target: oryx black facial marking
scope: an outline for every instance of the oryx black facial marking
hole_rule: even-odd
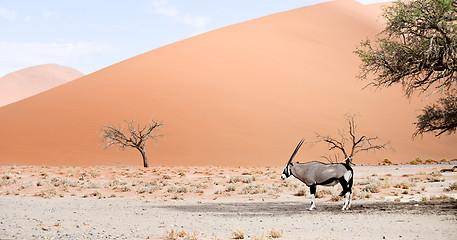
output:
[[[315,209],[315,201],[316,185],[333,186],[339,183],[343,189],[340,196],[345,196],[345,202],[341,210],[345,210],[350,208],[352,198],[353,170],[347,163],[340,163],[328,164],[316,161],[313,161],[305,163],[292,163],[292,160],[305,140],[303,138],[297,146],[287,164],[281,176],[283,180],[291,176],[295,177],[310,187],[310,191],[312,200],[310,210]]]

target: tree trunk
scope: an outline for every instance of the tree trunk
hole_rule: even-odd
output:
[[[139,150],[142,156],[143,160],[144,167],[146,168],[150,167],[148,165],[148,162],[145,150],[140,148],[137,150]]]

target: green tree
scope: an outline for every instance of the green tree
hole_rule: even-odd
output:
[[[163,135],[154,134],[164,125],[158,121],[152,120],[143,126],[137,123],[133,120],[124,122],[128,125],[126,130],[120,126],[116,127],[110,126],[104,126],[102,129],[102,137],[105,143],[105,148],[113,146],[120,150],[125,150],[125,147],[131,147],[137,149],[141,154],[143,159],[143,163],[144,167],[149,167],[146,152],[146,144],[148,139],[155,139]]]
[[[424,108],[421,114],[417,116],[416,131],[413,136],[420,135],[427,132],[433,132],[437,136],[446,132],[450,134],[455,132],[457,128],[457,27],[457,2],[450,0],[413,0],[411,1],[398,1],[385,8],[383,16],[386,20],[386,27],[373,42],[369,40],[363,41],[355,52],[362,61],[360,79],[372,78],[370,85],[377,87],[388,87],[399,84],[403,87],[406,96],[410,97],[414,93],[430,95],[439,94],[438,101]]]

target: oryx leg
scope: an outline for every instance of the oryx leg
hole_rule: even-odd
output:
[[[349,191],[350,193],[349,197],[349,201],[348,205],[346,209],[349,209],[351,206],[352,199],[353,193],[352,189],[353,183],[353,177],[352,175],[348,182]]]
[[[351,171],[349,171],[345,174],[344,174],[343,178],[339,179],[339,181],[343,189],[342,194],[341,192],[340,196],[345,196],[345,200],[342,210],[345,210],[349,209],[350,205],[350,203],[352,200],[352,182],[353,180]]]
[[[310,186],[311,200],[311,205],[309,209],[310,211],[314,209],[315,207],[315,199],[316,189],[316,185],[312,185]]]

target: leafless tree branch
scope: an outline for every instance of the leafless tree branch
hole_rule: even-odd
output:
[[[161,122],[154,120],[149,121],[148,123],[142,126],[141,124],[137,123],[133,119],[130,121],[124,121],[127,126],[127,130],[120,126],[115,127],[111,126],[104,126],[101,131],[101,133],[104,143],[105,148],[114,147],[119,150],[125,150],[126,147],[131,147],[137,149],[142,154],[144,167],[148,167],[148,164],[146,154],[146,144],[148,139],[155,139],[164,135],[159,134],[155,134],[163,125]]]
[[[347,133],[343,130],[338,130],[341,140],[338,140],[329,136],[324,136],[316,133],[317,141],[326,143],[329,147],[329,151],[336,149],[342,152],[346,162],[348,164],[352,163],[353,158],[358,152],[368,151],[383,150],[387,149],[387,143],[377,143],[380,141],[378,137],[368,137],[364,135],[359,138],[356,131],[357,127],[354,118],[354,114],[346,114],[345,116],[348,126],[349,131]],[[322,156],[330,162],[336,162],[330,157]],[[347,141],[350,144],[346,144]],[[335,159],[338,157],[335,155]]]

